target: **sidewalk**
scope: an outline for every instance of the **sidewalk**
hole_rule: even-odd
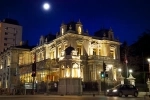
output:
[[[6,94],[0,95],[0,97],[5,96],[34,96],[32,97],[37,96],[41,97],[44,96],[51,96],[55,97],[66,96],[77,96],[88,97],[92,97],[96,96],[94,97],[104,96],[104,94],[100,93],[102,94],[97,94],[93,95],[93,93],[89,94],[75,95],[67,95],[53,94],[49,94],[43,93],[45,94],[39,94],[31,95],[33,94],[29,95],[31,94],[27,95],[8,95]],[[138,97],[142,97],[145,98],[143,97],[148,98],[150,99],[150,96],[149,98],[148,93],[144,92],[139,92]]]

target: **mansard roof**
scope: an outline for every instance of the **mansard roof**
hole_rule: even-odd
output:
[[[101,29],[95,32],[94,35],[94,36],[99,37],[108,37],[108,35],[109,29],[103,29],[105,28]]]
[[[46,41],[49,42],[55,39],[56,39],[56,35],[55,35],[51,33],[48,34],[43,37],[48,40]]]

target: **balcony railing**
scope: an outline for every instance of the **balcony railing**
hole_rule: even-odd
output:
[[[89,58],[87,59],[92,60],[112,60],[114,58],[105,56],[93,55],[91,55],[87,57]]]

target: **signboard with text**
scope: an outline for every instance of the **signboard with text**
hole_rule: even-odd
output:
[[[33,89],[33,83],[25,83],[25,85],[24,83],[25,89]],[[36,88],[36,84],[34,84],[34,90]]]

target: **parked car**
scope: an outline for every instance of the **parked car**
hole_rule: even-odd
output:
[[[138,90],[134,85],[128,84],[122,84],[118,85],[113,88],[107,90],[106,93],[107,96],[118,96],[122,97],[122,95],[125,95],[125,97],[128,97],[128,95],[133,95],[135,97],[139,96],[138,95]]]

